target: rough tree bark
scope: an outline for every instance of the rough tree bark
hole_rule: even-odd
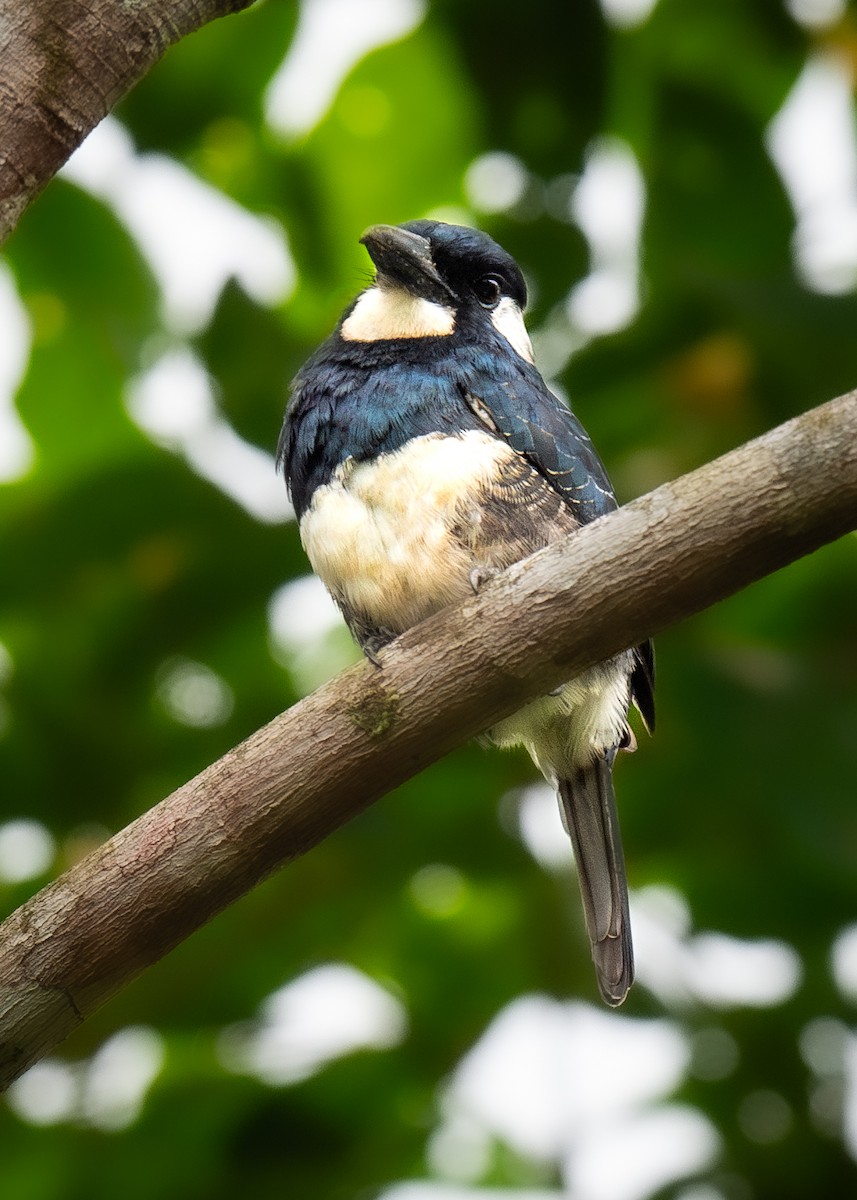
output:
[[[857,396],[856,392],[830,402],[621,509],[514,567],[485,586],[479,596],[445,610],[401,637],[382,654],[382,667],[359,664],[282,715],[94,852],[12,915],[0,928],[0,1085],[7,1084],[132,978],[278,866],[300,855],[380,796],[462,741],[584,668],[651,635],[857,526]]]
[[[0,245],[6,239],[23,212],[89,132],[176,41],[211,20],[247,8],[253,0],[148,0],[132,3],[115,0],[0,0]]]

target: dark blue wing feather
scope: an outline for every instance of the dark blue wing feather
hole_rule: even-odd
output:
[[[486,372],[474,375],[472,384],[466,388],[465,398],[469,404],[481,406],[497,430],[515,450],[524,455],[554,489],[561,494],[582,525],[618,507],[605,469],[582,425],[571,411],[549,391],[536,370],[522,365],[512,378],[498,378]]]
[[[554,489],[561,494],[581,524],[586,524],[615,509],[617,502],[606,471],[587,434],[574,414],[549,390],[533,367],[514,379],[492,379],[486,372],[473,381],[472,390],[465,391],[465,400],[485,422],[490,422],[515,450],[524,455]],[[649,731],[653,731],[655,720],[654,689],[654,662],[652,644],[648,641],[635,648],[631,682],[632,696]]]

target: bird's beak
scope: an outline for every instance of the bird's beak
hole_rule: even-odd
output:
[[[439,273],[432,259],[430,244],[426,238],[397,226],[379,224],[371,227],[364,233],[360,240],[365,246],[376,268],[379,283],[397,286],[420,298],[448,305],[454,300],[453,292]]]

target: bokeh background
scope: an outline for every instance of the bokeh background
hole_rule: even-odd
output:
[[[369,275],[358,238],[365,225],[431,214],[482,225],[520,260],[531,287],[530,323],[541,368],[589,428],[626,500],[857,383],[857,142],[854,110],[857,16],[839,0],[528,0],[267,0],[178,44],[94,134],[23,219],[0,267],[0,906],[6,911],[355,656],[347,635],[308,571],[273,458],[288,380]],[[619,1014],[598,1005],[571,863],[551,797],[525,758],[466,746],[393,794],[229,910],[140,979],[13,1087],[0,1108],[0,1191],[19,1200],[217,1200],[235,1195],[343,1200],[769,1200],[853,1194],[857,1177],[857,543],[852,535],[658,638],[660,729],[618,768],[640,980]]]

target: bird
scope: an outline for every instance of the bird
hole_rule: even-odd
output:
[[[292,384],[277,452],[310,563],[335,601],[358,644],[377,666],[383,646],[436,611],[463,599],[508,566],[618,507],[605,467],[572,409],[553,394],[538,371],[524,320],[528,288],[516,260],[485,232],[428,218],[396,225],[374,224],[360,238],[374,266],[373,280],[346,308],[334,330],[298,372]],[[650,733],[654,728],[654,663],[650,641],[586,670],[486,731],[488,740],[504,748],[522,744],[557,793],[562,821],[571,840],[597,982],[603,1000],[612,1007],[623,1003],[634,979],[634,963],[625,866],[611,774],[616,754],[637,745],[627,717],[632,702]]]

